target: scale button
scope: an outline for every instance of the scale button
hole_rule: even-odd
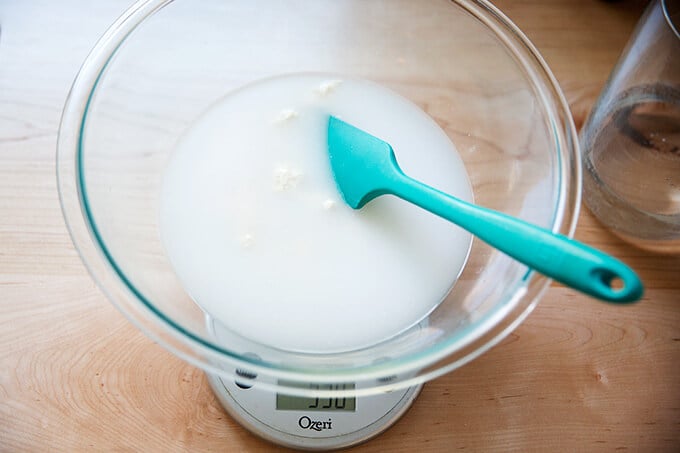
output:
[[[391,382],[397,379],[399,377],[395,374],[391,375],[388,375],[379,377],[375,380],[380,384],[386,384]],[[390,360],[390,358],[388,357],[381,357],[379,358],[374,360],[373,362],[374,364],[378,364],[386,362]]]
[[[396,375],[388,375],[390,376],[386,376],[380,377],[376,379],[378,383],[380,383],[385,384],[393,381],[397,379],[399,377]]]
[[[235,380],[235,384],[242,389],[249,389],[254,385],[251,383],[247,381],[249,381],[254,381],[257,377],[257,373],[244,369],[236,369],[235,374],[239,377],[248,380],[244,382],[245,381],[239,380]],[[243,356],[253,359],[258,360],[262,360],[256,354],[248,353]]]

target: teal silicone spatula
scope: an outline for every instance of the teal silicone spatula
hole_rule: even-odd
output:
[[[463,201],[406,176],[398,166],[392,147],[384,141],[331,115],[328,125],[328,148],[332,172],[341,195],[350,207],[359,209],[378,196],[391,194],[417,205],[463,228],[497,249],[543,274],[594,297],[612,302],[623,303],[635,302],[643,295],[643,285],[635,272],[622,262],[589,246],[510,216]]]

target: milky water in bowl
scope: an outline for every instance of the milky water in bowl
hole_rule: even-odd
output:
[[[331,174],[326,143],[328,117],[332,114],[392,144],[404,173],[469,202],[473,199],[465,168],[453,144],[436,123],[413,103],[372,82],[326,75],[302,74],[267,79],[247,86],[223,98],[193,124],[179,142],[165,172],[161,197],[160,224],[162,241],[180,281],[197,304],[226,327],[250,339],[280,349],[311,352],[347,351],[373,345],[401,332],[420,321],[443,300],[463,268],[470,247],[471,235],[438,217],[392,197],[380,197],[357,212],[343,203]]]

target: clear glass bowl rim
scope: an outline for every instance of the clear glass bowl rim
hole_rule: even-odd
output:
[[[408,377],[366,390],[350,392],[356,395],[413,386],[440,376],[471,361],[501,341],[527,317],[549,285],[551,280],[534,272],[529,272],[515,294],[521,300],[489,331],[462,346],[447,344],[404,358],[357,368],[327,370],[286,367],[260,361],[248,355],[240,355],[209,342],[169,319],[135,289],[119,270],[99,238],[84,193],[81,165],[82,137],[88,107],[99,80],[112,57],[131,32],[157,11],[176,0],[138,0],[104,34],[87,57],[73,83],[63,110],[57,145],[57,179],[61,207],[71,238],[94,281],[126,318],[149,337],[184,360],[209,372],[232,377],[232,373],[225,372],[224,362],[280,379],[302,382],[333,382],[398,375]],[[565,98],[554,76],[532,43],[504,14],[486,0],[449,0],[453,7],[457,5],[482,22],[498,36],[512,40],[531,60],[534,72],[548,87],[560,120],[552,125],[558,133],[557,147],[559,167],[560,188],[552,230],[573,237],[580,205],[581,183],[581,165],[576,130]],[[293,393],[304,394],[308,392],[297,389]]]

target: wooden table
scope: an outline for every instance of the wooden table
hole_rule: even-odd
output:
[[[0,2],[0,303],[0,451],[272,451],[276,448],[250,435],[225,414],[210,391],[202,372],[171,355],[132,327],[96,289],[74,249],[62,221],[55,183],[54,152],[60,110],[77,67],[98,35],[127,5],[127,0],[101,2],[32,0]],[[408,414],[385,434],[356,451],[620,451],[680,451],[680,258],[652,255],[630,247],[607,232],[584,209],[578,225],[577,238],[622,258],[639,271],[648,288],[643,302],[625,309],[597,302],[555,284],[529,319],[502,343],[466,367],[429,383]],[[581,125],[644,6],[640,1],[606,2],[595,0],[500,0],[496,3],[531,37],[559,79],[572,108],[577,126]]]

